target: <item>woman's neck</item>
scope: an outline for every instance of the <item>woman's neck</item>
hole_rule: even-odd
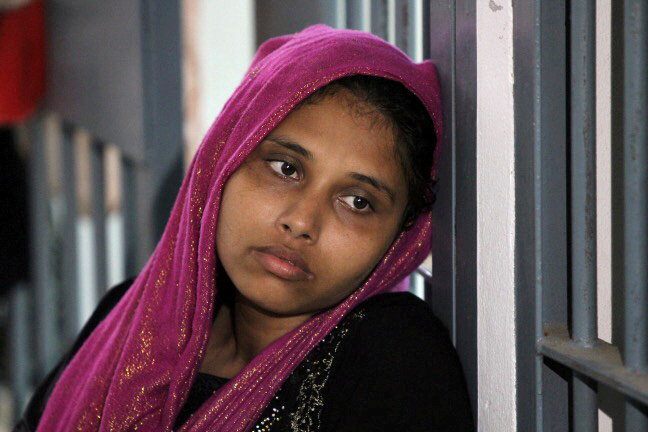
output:
[[[200,371],[209,374],[227,378],[233,377],[266,347],[274,341],[298,326],[308,319],[311,315],[287,316],[277,316],[258,309],[237,294],[230,304],[222,304],[213,323],[207,349]]]

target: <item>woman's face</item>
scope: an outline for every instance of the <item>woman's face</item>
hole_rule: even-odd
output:
[[[266,313],[282,316],[312,314],[335,304],[357,289],[382,257],[398,233],[401,219],[407,202],[407,186],[403,171],[395,157],[392,129],[375,114],[360,114],[348,105],[352,97],[344,90],[315,104],[307,104],[290,113],[260,144],[226,183],[223,194],[217,232],[217,253],[222,264],[243,300]]]

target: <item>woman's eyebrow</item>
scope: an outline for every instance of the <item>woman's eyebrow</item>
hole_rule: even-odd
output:
[[[314,159],[312,153],[299,144],[285,137],[281,136],[268,136],[266,140],[274,143],[293,151],[310,160]]]
[[[353,172],[350,173],[350,177],[358,181],[365,183],[374,187],[374,188],[387,194],[391,201],[394,202],[394,194],[392,190],[386,185],[377,179],[373,177],[358,173]]]
[[[274,143],[297,153],[310,160],[314,159],[312,153],[299,144],[283,136],[271,136],[266,137],[266,140]],[[362,182],[371,186],[377,190],[386,193],[391,201],[394,202],[395,198],[393,191],[384,183],[373,177],[364,174],[353,172],[348,175],[355,180]]]

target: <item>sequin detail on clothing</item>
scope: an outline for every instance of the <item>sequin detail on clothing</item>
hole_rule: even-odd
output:
[[[287,380],[276,395],[267,406],[259,421],[252,430],[256,432],[276,431],[309,432],[320,430],[322,410],[325,404],[324,393],[339,347],[353,326],[365,317],[364,311],[359,310],[352,313],[342,321],[315,347]]]

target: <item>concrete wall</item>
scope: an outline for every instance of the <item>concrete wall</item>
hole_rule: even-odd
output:
[[[611,218],[611,62],[611,0],[597,0],[596,31],[596,99],[597,179],[597,302],[598,331],[599,338],[612,344],[612,270],[611,266],[612,254],[611,233],[612,229]],[[623,414],[611,400],[610,394],[605,390],[600,391],[599,402],[602,408],[599,412],[599,432],[613,432],[612,418]]]
[[[476,12],[477,68],[477,275],[478,384],[478,413],[479,431],[516,431],[515,310],[514,281],[515,201],[514,163],[513,34],[513,9],[511,0],[477,1]]]
[[[253,0],[183,0],[183,56],[185,163],[188,165],[207,130],[239,83],[251,61],[256,48],[255,37],[255,9]]]

